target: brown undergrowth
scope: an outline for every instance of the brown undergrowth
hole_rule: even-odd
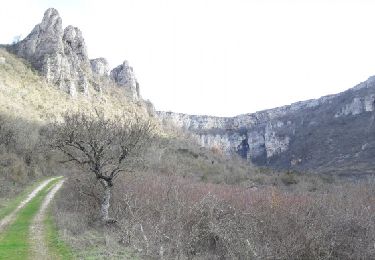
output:
[[[375,192],[373,183],[362,183],[333,186],[329,192],[310,192],[284,191],[274,187],[255,189],[223,184],[200,183],[176,176],[154,176],[145,173],[126,177],[115,187],[111,215],[118,220],[118,224],[107,227],[98,227],[95,210],[99,205],[97,189],[82,183],[91,183],[80,175],[68,182],[55,206],[55,212],[58,216],[58,224],[68,237],[99,229],[106,234],[97,243],[108,244],[108,240],[117,246],[132,250],[144,257],[154,257],[198,259],[362,259],[369,259],[375,256],[373,244],[375,240],[375,221],[374,216]],[[78,244],[79,240],[74,240],[76,249],[88,245]]]

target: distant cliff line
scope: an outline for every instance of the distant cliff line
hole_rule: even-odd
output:
[[[328,171],[335,167],[339,169],[343,168],[340,172],[346,173],[346,168],[343,164],[356,165],[356,161],[361,161],[361,171],[366,171],[375,165],[368,159],[375,154],[375,130],[371,132],[374,126],[375,88],[375,75],[365,81],[352,88],[340,93],[309,100],[293,103],[293,104],[257,112],[230,117],[202,116],[160,111],[156,112],[159,119],[173,124],[181,128],[191,131],[202,146],[218,148],[227,153],[237,153],[244,158],[257,164],[279,168],[290,169]]]

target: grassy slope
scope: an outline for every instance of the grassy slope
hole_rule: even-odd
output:
[[[35,215],[38,211],[44,198],[47,194],[50,188],[60,180],[54,180],[50,183],[33,198],[17,215],[16,219],[0,237],[0,259],[26,259],[30,255],[29,240],[28,242],[29,232],[29,228],[32,220]]]
[[[78,96],[74,98],[45,82],[45,80],[25,62],[17,57],[0,48],[0,56],[5,58],[5,64],[0,64],[0,113],[16,118],[21,118],[29,121],[43,123],[59,118],[61,114],[67,111],[78,111],[90,113],[94,113],[96,108],[102,111],[109,117],[126,114],[125,115],[141,114],[146,116],[146,108],[141,104],[136,104],[127,101],[125,94],[122,89],[111,87],[104,88],[103,92],[99,93],[91,88],[89,97],[78,94]]]

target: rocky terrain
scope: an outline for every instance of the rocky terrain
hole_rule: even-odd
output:
[[[171,122],[179,127],[192,131],[202,146],[218,148],[228,153],[235,152],[250,161],[262,166],[269,166],[284,169],[290,169],[336,173],[345,175],[366,174],[371,174],[374,168],[375,144],[374,106],[375,100],[375,77],[370,77],[368,80],[344,92],[335,95],[325,96],[318,99],[304,101],[285,106],[249,114],[245,114],[234,117],[220,117],[188,115],[169,112],[157,112],[158,117],[162,120]]]
[[[42,22],[34,27],[31,33],[23,40],[13,45],[7,46],[8,50],[25,59],[51,83],[75,97],[79,93],[85,95],[89,95],[90,90],[99,91],[104,87],[103,80],[107,82],[111,80],[118,86],[123,88],[130,94],[132,99],[137,101],[141,99],[139,92],[139,86],[132,68],[127,61],[117,67],[109,72],[108,63],[104,58],[89,59],[85,42],[81,31],[76,27],[70,25],[63,29],[62,25],[62,21],[56,9],[50,8],[44,14]]]

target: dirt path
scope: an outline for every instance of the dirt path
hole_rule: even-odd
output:
[[[48,246],[46,245],[45,238],[45,234],[44,221],[47,209],[51,201],[54,197],[58,190],[62,187],[64,180],[60,180],[58,183],[53,186],[44,199],[42,204],[38,212],[34,218],[31,224],[30,229],[30,239],[32,254],[32,259],[44,260],[47,259],[53,259],[53,257],[49,254],[48,250]]]
[[[29,202],[37,195],[39,191],[40,191],[45,187],[52,181],[60,177],[53,177],[55,178],[51,178],[44,181],[27,196],[27,198],[22,201],[15,210],[14,210],[9,214],[2,219],[0,221],[0,233],[4,230],[6,226],[7,226],[14,220],[17,213]]]

